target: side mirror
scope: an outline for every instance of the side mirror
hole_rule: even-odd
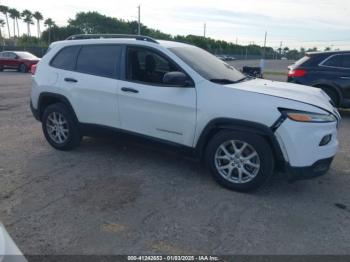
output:
[[[191,83],[188,78],[183,72],[175,71],[173,72],[169,72],[164,75],[163,79],[163,83],[167,85],[184,87],[186,86],[190,86],[191,84]]]

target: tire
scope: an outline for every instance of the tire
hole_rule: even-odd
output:
[[[0,66],[0,72],[4,71],[3,70],[3,66],[1,64]]]
[[[65,151],[73,149],[79,146],[82,138],[79,131],[78,125],[74,119],[70,111],[64,104],[60,103],[49,105],[49,106],[45,108],[42,119],[42,128],[46,139],[50,145],[56,149]]]
[[[334,106],[337,107],[339,106],[339,98],[337,92],[329,88],[321,88],[331,99],[333,103]]]
[[[228,189],[240,192],[247,192],[258,188],[264,184],[273,173],[274,165],[274,157],[270,145],[263,137],[253,134],[230,131],[221,131],[210,140],[206,149],[205,158],[207,165],[215,179],[218,183]],[[224,168],[227,166],[229,168],[219,171],[219,167]],[[237,150],[233,149],[232,142],[234,142]],[[226,153],[222,150],[222,146],[226,149]],[[236,153],[241,149],[242,153]],[[253,156],[255,151],[256,156]],[[250,175],[248,177],[247,171]]]
[[[27,73],[28,72],[28,68],[25,64],[21,64],[19,68],[19,71],[23,73]]]

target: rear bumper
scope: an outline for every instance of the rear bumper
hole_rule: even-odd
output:
[[[312,165],[311,166],[303,167],[296,167],[288,166],[286,172],[287,170],[288,176],[288,180],[293,182],[293,181],[309,179],[315,178],[323,175],[326,174],[330,167],[334,157],[333,157],[325,159],[319,160]]]
[[[32,113],[36,120],[40,121],[40,119],[38,110],[33,107],[32,101],[30,101],[30,108]]]

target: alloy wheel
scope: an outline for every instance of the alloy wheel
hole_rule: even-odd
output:
[[[260,158],[257,152],[254,147],[247,143],[243,141],[235,140],[226,141],[219,146],[215,154],[215,166],[219,174],[225,179],[232,183],[240,184],[247,183],[251,181],[256,177],[259,172],[260,168]]]
[[[69,130],[68,123],[66,119],[62,113],[56,112],[51,112],[48,116],[47,118],[46,125],[47,132],[49,136],[55,143],[59,144],[63,144],[68,140],[69,134]]]

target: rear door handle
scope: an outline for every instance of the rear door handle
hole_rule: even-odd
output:
[[[64,78],[64,81],[73,83],[77,83],[78,81],[78,80],[71,78]]]
[[[345,77],[340,77],[341,79],[345,79],[350,80],[350,76],[343,76]]]
[[[135,89],[126,87],[122,87],[121,90],[124,92],[139,93],[139,91]]]

